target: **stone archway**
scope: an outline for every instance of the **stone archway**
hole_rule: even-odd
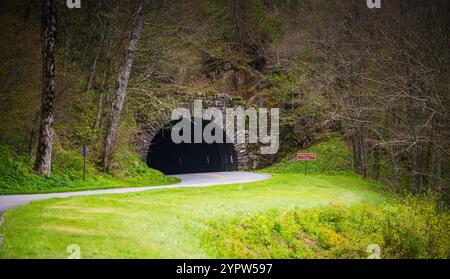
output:
[[[167,136],[168,129],[173,123],[170,117],[172,111],[165,111],[156,119],[139,119],[140,127],[133,140],[139,155],[143,161],[146,161],[149,166],[161,170],[167,174],[178,173],[216,171],[247,170],[250,169],[247,148],[247,144],[234,142],[229,144],[193,144],[189,146],[174,146],[166,136],[170,137],[170,131]],[[232,106],[230,97],[223,95],[219,95],[207,100],[203,99],[203,103],[205,107],[214,107],[218,108],[224,112],[227,106]],[[193,113],[193,101],[180,101],[179,107],[187,108]],[[186,149],[196,150],[198,154],[198,158],[193,158],[190,151],[183,151],[184,147]],[[158,143],[160,145],[156,152],[151,152]],[[169,148],[173,148],[173,152],[168,152]],[[166,163],[160,161],[169,158]],[[164,158],[163,154],[167,154],[168,158]],[[196,167],[192,166],[188,164],[196,164]],[[239,135],[235,133],[235,139]]]

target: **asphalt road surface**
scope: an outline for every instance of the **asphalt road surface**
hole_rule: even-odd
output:
[[[35,200],[40,200],[54,198],[64,198],[74,196],[108,194],[115,194],[144,191],[149,190],[164,189],[190,187],[203,187],[228,184],[245,183],[259,181],[267,179],[271,177],[271,175],[246,172],[212,172],[208,173],[196,173],[188,174],[170,175],[182,179],[180,183],[169,185],[143,187],[121,188],[112,189],[80,191],[60,193],[36,194],[8,195],[0,195],[0,215],[8,209],[22,205]]]

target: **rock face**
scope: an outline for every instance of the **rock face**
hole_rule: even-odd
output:
[[[171,93],[171,98],[175,99],[178,107],[188,108],[193,115],[193,108],[194,100],[201,99],[203,103],[203,109],[210,107],[215,107],[220,109],[225,116],[225,108],[233,108],[237,106],[243,106],[266,107],[266,101],[262,91],[270,85],[259,71],[246,66],[234,66],[229,63],[218,61],[209,60],[204,62],[210,67],[205,66],[204,72],[194,81],[188,86],[195,94],[188,94],[179,92]],[[139,128],[134,137],[133,141],[141,158],[146,160],[150,144],[154,136],[165,126],[171,121],[171,111],[165,110],[156,118],[151,118],[138,116]],[[249,170],[264,167],[273,163],[275,156],[260,154],[260,144],[241,144],[235,143],[234,146],[238,161],[238,170]]]
[[[219,74],[214,82],[214,86],[216,87],[218,91],[231,96],[236,96],[240,97],[245,100],[247,104],[252,105],[257,105],[261,106],[265,104],[261,100],[261,90],[270,86],[261,73],[242,67],[234,67],[229,70],[223,72]]]

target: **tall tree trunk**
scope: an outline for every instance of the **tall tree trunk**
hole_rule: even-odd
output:
[[[364,125],[360,124],[354,124],[354,129],[351,138],[353,150],[353,166],[355,170],[365,178],[369,177],[368,176],[367,149],[367,129]]]
[[[380,167],[381,169],[380,162],[380,158],[381,156],[380,151],[378,147],[374,147],[373,151],[372,152],[373,163],[372,168],[372,172],[371,177],[376,180],[379,180],[380,178]]]
[[[397,192],[398,190],[399,169],[399,159],[397,155],[395,154],[393,154],[391,158],[392,166],[392,170],[391,185],[394,191]]]
[[[101,40],[100,47],[96,55],[92,64],[91,64],[89,73],[86,85],[85,85],[83,97],[83,102],[85,105],[87,101],[88,93],[91,89],[94,77],[95,77],[96,70],[98,63],[100,57],[103,50],[103,37]]]
[[[422,182],[423,173],[422,168],[422,161],[423,157],[421,146],[417,143],[416,143],[412,151],[412,163],[411,161],[412,169],[412,174],[410,186],[411,191],[415,194],[417,194],[421,188]]]
[[[50,174],[51,170],[52,136],[52,130],[54,115],[54,98],[55,82],[54,80],[55,72],[54,53],[56,41],[56,0],[42,0],[41,22],[42,50],[42,64],[43,68],[42,73],[43,77],[42,100],[41,109],[40,124],[39,141],[36,159],[34,169],[37,173],[44,174]]]
[[[143,13],[142,11],[143,5],[142,1],[138,9],[138,17],[131,35],[129,45],[127,50],[125,62],[117,80],[117,86],[112,108],[111,115],[109,122],[105,140],[103,156],[103,164],[106,169],[109,169],[111,165],[111,161],[114,153],[114,149],[117,136],[117,133],[124,102],[126,90],[134,58],[135,53],[137,49],[137,44],[139,40],[143,22]]]
[[[86,98],[86,94],[89,90],[90,91],[95,74],[98,62],[103,49],[103,45],[102,45],[96,55],[92,64],[91,65],[87,81],[84,91]],[[86,101],[85,99],[84,101]]]

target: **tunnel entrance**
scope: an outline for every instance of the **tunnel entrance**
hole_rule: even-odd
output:
[[[194,120],[192,119],[191,132],[191,143],[181,143],[177,144],[172,141],[171,134],[171,128],[179,121],[172,121],[160,130],[153,138],[150,145],[147,156],[147,163],[149,167],[156,169],[166,174],[196,173],[201,172],[206,172],[229,171],[237,170],[237,158],[235,149],[233,143],[226,143],[226,135],[224,130],[224,138],[223,143],[194,143]],[[204,120],[202,122],[202,130],[212,121]],[[215,129],[222,129],[216,126]]]

